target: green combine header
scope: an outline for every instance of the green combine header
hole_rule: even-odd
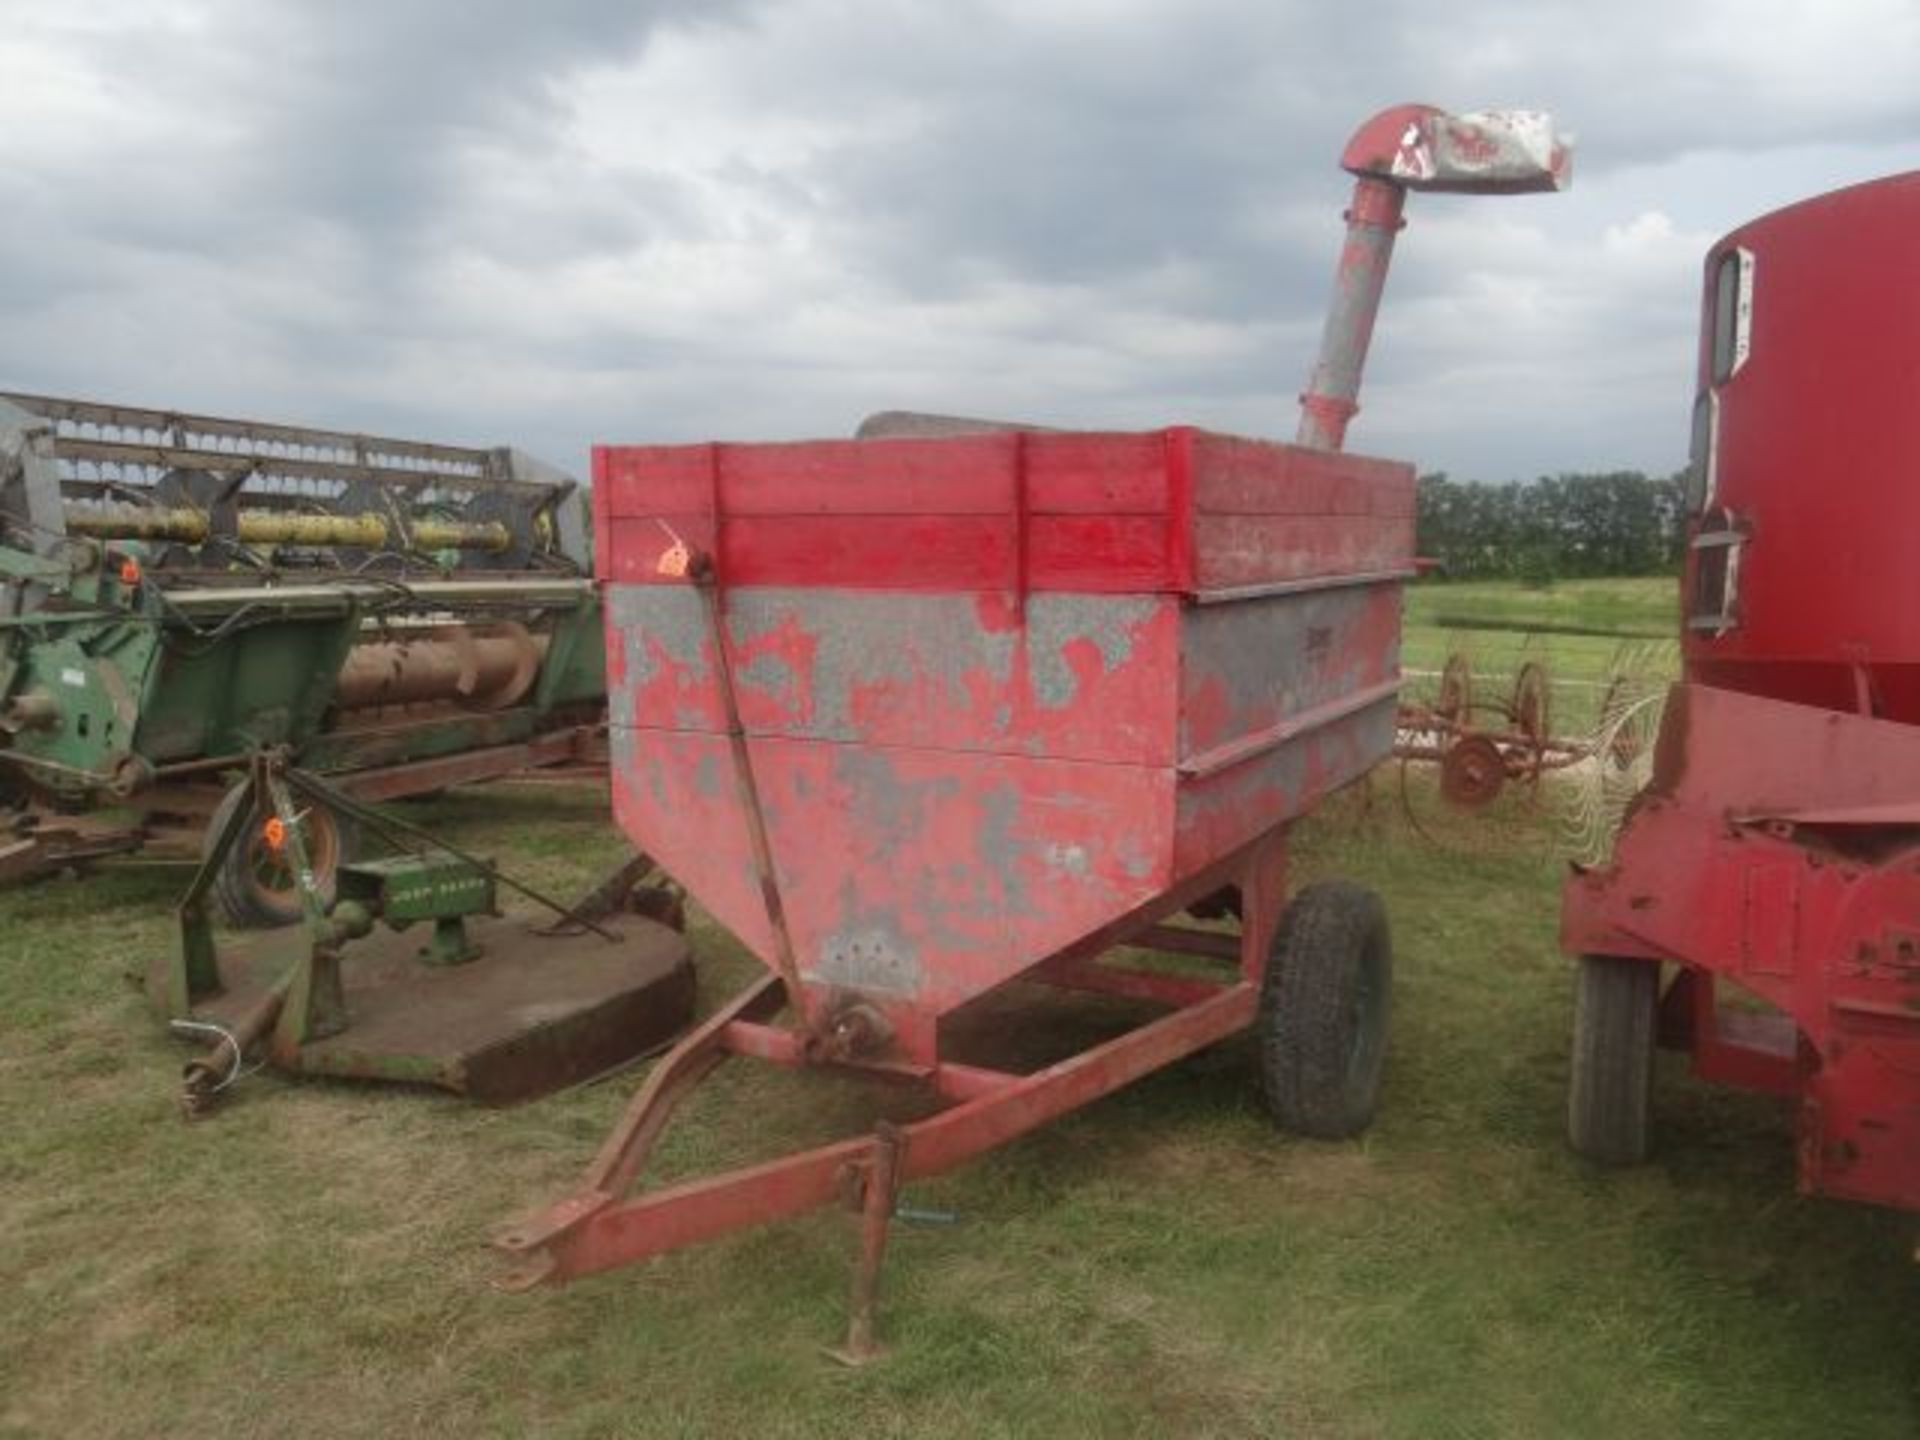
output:
[[[251,755],[271,747],[360,802],[391,799],[518,771],[603,759],[604,673],[582,491],[575,479],[514,449],[463,447],[0,392],[0,882],[206,831],[233,808],[254,803],[244,777]],[[241,923],[284,924],[301,916],[300,892],[281,851],[251,840],[230,848],[215,888],[222,909]],[[301,814],[303,847],[326,894],[354,845],[351,819],[317,804]]]

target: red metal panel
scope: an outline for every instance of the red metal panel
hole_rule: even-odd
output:
[[[1201,514],[1194,520],[1199,582],[1201,590],[1224,589],[1311,577],[1412,570],[1413,524],[1411,517],[1339,514],[1295,516]]]
[[[1168,525],[1164,516],[1030,515],[1027,520],[1026,571],[1022,577],[1017,522],[1013,515],[888,515],[861,517],[857,522],[822,516],[728,516],[718,537],[717,568],[729,586],[802,586],[918,590],[1048,590],[1106,593],[1159,592],[1178,588],[1169,561]],[[612,518],[613,552],[607,577],[620,583],[668,585],[683,583],[661,571],[661,560],[676,543],[711,551],[717,542],[711,516],[693,513]]]
[[[954,515],[887,515],[862,517],[780,516],[727,517],[717,532],[710,514],[691,513],[615,519],[614,557],[609,578],[627,584],[679,585],[685,582],[661,571],[661,559],[678,543],[714,553],[718,571],[725,585],[819,585],[890,589],[941,590],[1016,589],[1018,575],[1012,521],[1006,516]]]
[[[1042,514],[1152,514],[1168,510],[1164,436],[1184,432],[1180,426],[1165,432],[988,434],[928,439],[898,438],[852,441],[815,441],[760,445],[597,446],[611,514],[621,516],[710,511],[716,478],[723,508],[736,514],[879,513],[914,514],[1006,513],[1012,507],[1014,468],[1024,447],[1031,509]]]
[[[1007,434],[983,434],[957,439],[828,440],[791,443],[716,446],[720,502],[729,517],[830,515],[862,517],[863,522],[876,516],[1004,516],[1012,510],[1020,436]]]
[[[1710,807],[1733,807],[1741,816],[1794,818],[1805,810],[1829,811],[1852,805],[1920,804],[1920,735],[1902,724],[1695,684],[1684,684],[1670,690],[1655,754],[1655,773],[1649,789],[1662,796]]]
[[[1013,523],[1007,514],[867,515],[854,520],[837,517],[791,516],[739,516],[727,514],[717,560],[724,585],[805,585],[932,590],[1017,588],[1018,564]]]
[[[1335,452],[1324,452],[1205,432],[1195,432],[1195,505],[1199,512],[1217,514],[1365,514],[1411,516],[1414,509],[1413,469],[1404,463]]]
[[[1131,593],[1165,591],[1177,589],[1177,577],[1169,568],[1169,523],[1166,515],[1058,516],[1034,514],[1030,522],[1028,583],[1034,590],[1062,590],[1089,593]]]
[[[715,446],[711,444],[679,445],[593,446],[597,502],[604,504],[607,517],[621,517],[712,513],[714,487]]]
[[[1572,953],[1632,955],[1674,962],[1700,973],[1690,990],[1696,1063],[1704,1075],[1769,1089],[1798,1073],[1802,1185],[1836,1195],[1920,1209],[1920,849],[1900,847],[1920,806],[1920,737],[1911,727],[1690,684],[1674,690],[1659,742],[1655,777],[1619,838],[1612,863],[1572,876],[1562,897],[1562,945]],[[1765,1028],[1713,1006],[1711,976],[1737,983],[1777,1007],[1802,1037],[1805,1057],[1795,1072]],[[1847,804],[1867,795],[1883,802],[1865,815],[1903,813],[1895,820],[1850,824]],[[1840,803],[1821,810],[1809,804],[1824,793]],[[1799,824],[1801,813],[1826,818],[1823,824]]]
[[[1170,505],[1166,451],[1174,438],[1193,433],[1187,426],[1162,431],[1130,433],[1035,433],[1024,436],[1031,510],[1036,514],[1140,515],[1169,513]]]
[[[752,861],[747,824],[730,784],[731,756],[725,735],[616,727],[610,730],[610,785],[614,817],[626,833],[694,896],[717,921],[764,961],[774,954],[774,942]]]
[[[1707,256],[1700,365],[1700,388],[1718,395],[1718,435],[1712,508],[1729,509],[1751,534],[1739,551],[1735,626],[1720,636],[1695,631],[1686,638],[1690,674],[1708,684],[1841,708],[1855,708],[1854,665],[1867,667],[1883,714],[1920,723],[1920,608],[1900,600],[1911,590],[1912,536],[1920,526],[1920,406],[1914,405],[1914,336],[1920,333],[1920,288],[1910,282],[1915,236],[1920,233],[1920,173],[1909,173],[1817,197],[1755,220],[1723,238]],[[1716,383],[1711,346],[1715,279],[1722,258],[1740,250],[1752,256],[1749,346],[1745,361]]]
[[[998,434],[752,446],[600,447],[595,463],[606,489],[602,527],[613,536],[605,575],[628,584],[678,584],[658,563],[676,541],[714,552],[723,585],[823,585],[867,588],[1061,590],[1095,593],[1171,592],[1411,566],[1412,474],[1405,466],[1175,428],[1137,434]]]
[[[1195,541],[1200,589],[1221,589],[1316,576],[1411,569],[1413,549],[1413,473],[1405,464],[1202,433],[1194,436]]]

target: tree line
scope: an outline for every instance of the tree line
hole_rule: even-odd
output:
[[[1678,568],[1683,540],[1683,472],[1659,478],[1636,471],[1544,476],[1530,483],[1515,481],[1499,484],[1454,480],[1444,473],[1423,474],[1417,481],[1417,554],[1439,562],[1444,574],[1457,578],[1514,578],[1538,582],[1561,578],[1671,573]]]

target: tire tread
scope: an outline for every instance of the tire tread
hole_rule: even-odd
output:
[[[1314,1138],[1345,1139],[1364,1131],[1375,1116],[1386,1045],[1382,1035],[1376,1063],[1355,1083],[1347,1064],[1353,1037],[1350,1015],[1358,968],[1370,946],[1380,946],[1383,969],[1378,1023],[1384,1031],[1390,1006],[1391,946],[1385,907],[1376,893],[1351,881],[1325,881],[1305,888],[1289,903],[1278,926],[1263,979],[1258,1018],[1262,1088],[1271,1117],[1281,1128]]]

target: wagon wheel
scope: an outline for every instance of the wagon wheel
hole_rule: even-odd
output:
[[[1377,893],[1350,882],[1332,881],[1309,886],[1296,895],[1282,914],[1263,974],[1257,1023],[1262,1087],[1274,1123],[1292,1132],[1322,1139],[1345,1139],[1363,1132],[1374,1118],[1386,1054],[1392,978],[1392,947],[1386,912]]]
[[[1542,771],[1546,748],[1551,732],[1551,687],[1545,665],[1539,661],[1528,661],[1518,670],[1509,708],[1514,729],[1523,737],[1527,748],[1528,771],[1527,778],[1530,783],[1537,781]]]
[[[1470,662],[1464,653],[1456,651],[1448,656],[1442,670],[1433,712],[1439,718],[1453,724],[1466,724],[1470,719],[1472,711],[1472,675]]]
[[[1571,1146],[1580,1155],[1603,1164],[1637,1164],[1647,1156],[1650,1128],[1650,1096],[1656,1040],[1660,965],[1646,960],[1589,954],[1579,959],[1568,1105],[1568,1133]]]
[[[214,878],[213,892],[225,916],[236,926],[268,928],[296,923],[303,915],[299,885],[284,848],[270,845],[265,834],[264,817],[253,802],[251,783],[242,780],[226,793],[203,834],[203,856],[211,852],[212,843],[236,808],[246,804],[250,810],[242,831],[224,857]],[[351,850],[355,839],[351,820],[316,802],[308,801],[299,818],[300,833],[322,906],[332,903],[340,864]]]
[[[1449,748],[1441,762],[1441,797],[1456,808],[1464,810],[1482,810],[1499,795],[1507,778],[1506,758],[1492,739],[1482,734],[1470,734],[1464,736]]]

